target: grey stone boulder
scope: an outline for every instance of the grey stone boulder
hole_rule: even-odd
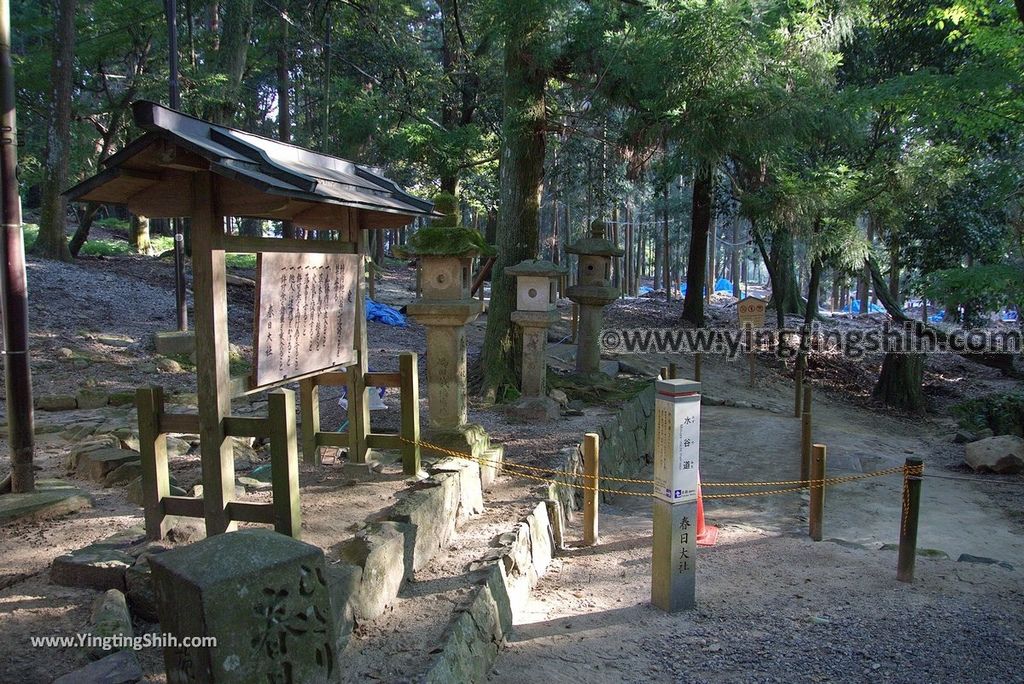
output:
[[[72,410],[78,407],[76,396],[66,395],[40,395],[36,397],[35,406],[38,410],[47,411],[59,411]]]
[[[90,629],[92,636],[108,643],[94,644],[89,647],[86,654],[91,660],[98,660],[117,650],[124,650],[125,644],[116,647],[111,641],[118,638],[129,639],[133,636],[133,631],[131,619],[126,602],[125,595],[117,589],[110,589],[96,599],[92,605]]]
[[[143,620],[152,623],[157,623],[159,619],[156,599],[149,562],[149,556],[167,549],[165,547],[155,547],[140,555],[136,561],[125,573],[126,594],[128,604],[133,614]]]
[[[967,444],[965,448],[965,462],[978,472],[991,472],[1003,474],[1012,474],[1024,472],[1024,439],[1014,435],[1001,435],[983,439]]]
[[[107,474],[103,481],[104,488],[108,488],[126,484],[137,478],[141,478],[142,470],[140,461],[130,461],[123,464]]]
[[[381,615],[396,596],[409,571],[409,561],[407,557],[407,534],[410,530],[408,525],[394,522],[369,523],[359,530],[353,538],[341,543],[337,550],[342,562],[351,566],[350,573],[358,572],[357,579],[348,579],[355,587],[348,600],[351,605],[355,619],[360,622],[371,620]]]
[[[412,570],[419,570],[426,566],[438,551],[446,546],[454,533],[460,498],[459,476],[454,473],[440,473],[424,481],[419,488],[409,493],[392,507],[389,519],[397,522],[408,523],[414,526],[414,540],[412,556]]]
[[[119,651],[90,663],[84,667],[57,678],[52,684],[133,684],[141,680],[144,675],[136,654],[131,651]]]
[[[964,444],[976,441],[978,438],[974,433],[966,430],[958,430],[953,437],[953,442],[957,444]]]
[[[73,587],[86,587],[105,591],[113,588],[122,592],[125,588],[125,572],[135,561],[131,555],[119,549],[94,545],[58,557],[51,563],[50,580],[56,584]]]
[[[103,448],[80,455],[76,467],[76,472],[79,477],[101,483],[105,480],[108,474],[128,462],[139,461],[140,457],[139,452],[117,448]]]
[[[128,501],[139,506],[144,506],[142,486],[142,478],[138,477],[128,482],[125,488],[125,493]],[[188,496],[188,493],[183,489],[172,483],[170,486],[170,495],[175,496]]]
[[[109,393],[105,391],[93,388],[82,388],[76,393],[77,407],[80,409],[97,409],[106,406],[109,400]]]
[[[60,480],[46,479],[36,481],[36,491],[29,493],[8,493],[0,496],[0,526],[12,520],[36,520],[69,514],[91,506],[92,502],[90,495],[80,489]]]
[[[335,653],[336,662],[342,662],[341,657],[350,640],[355,623],[355,617],[351,598],[358,589],[362,573],[362,568],[345,562],[327,564],[326,572],[326,581],[330,595],[331,607],[336,630]]]

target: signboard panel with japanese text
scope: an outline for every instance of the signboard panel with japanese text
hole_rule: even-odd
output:
[[[259,255],[257,265],[257,297],[254,327],[253,358],[253,384],[258,387],[355,362],[354,337],[357,283],[361,256],[353,254],[285,253],[268,252]]]

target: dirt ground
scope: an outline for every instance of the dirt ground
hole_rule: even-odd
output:
[[[947,408],[958,400],[1020,385],[983,366],[951,356],[929,358],[925,387],[935,410],[925,418],[896,415],[873,406],[868,395],[880,359],[812,359],[810,376],[815,384],[815,440],[829,445],[829,475],[862,473],[900,464],[910,454],[924,459],[929,476],[924,483],[920,546],[948,554],[949,558],[920,558],[915,585],[895,582],[895,553],[878,547],[896,541],[900,506],[899,477],[872,479],[828,490],[824,537],[838,541],[812,543],[805,537],[806,499],[800,495],[707,502],[708,518],[723,529],[718,546],[700,552],[698,612],[666,616],[649,608],[650,512],[646,500],[618,497],[602,509],[602,541],[596,548],[572,548],[556,560],[525,611],[516,616],[517,630],[491,676],[495,682],[527,682],[585,677],[594,681],[748,681],[947,680],[1007,681],[1019,679],[1024,635],[1019,618],[1024,560],[1024,477],[978,476],[965,472]],[[156,381],[174,392],[195,392],[189,365],[153,367],[160,360],[148,346],[152,332],[173,328],[172,270],[169,261],[121,257],[81,259],[68,266],[29,260],[34,384],[38,394],[72,394],[83,384],[118,392]],[[28,635],[83,632],[95,591],[61,587],[47,582],[51,559],[142,521],[140,508],[128,503],[121,488],[104,489],[78,481],[95,496],[94,508],[66,518],[5,526],[0,538],[0,681],[46,682],[85,663],[75,650],[34,653],[27,647]],[[409,582],[388,614],[356,630],[347,653],[347,681],[401,681],[426,661],[497,535],[510,530],[544,489],[535,483],[503,477],[485,499],[488,511],[463,527],[449,549]],[[758,384],[748,386],[746,363],[704,359],[704,395],[735,404],[703,407],[701,472],[708,483],[796,478],[800,422],[793,417],[791,368],[764,354],[758,361]],[[403,483],[396,477],[369,484],[353,482],[336,463],[302,471],[304,531],[330,555],[362,519],[390,504]],[[591,406],[554,424],[520,422],[473,400],[470,418],[484,425],[511,461],[556,465],[558,451],[609,419],[616,406]],[[368,331],[373,368],[392,371],[403,350],[425,351],[423,327],[395,328],[371,322]],[[639,298],[609,306],[609,325],[675,325],[682,304]],[[231,338],[243,359],[250,351],[252,288],[230,287]],[[378,300],[400,307],[413,299],[413,271],[392,265],[378,288]],[[68,445],[56,432],[39,435],[38,456],[42,477],[62,476]],[[198,481],[198,457],[193,453],[175,460],[175,474],[186,488]],[[323,425],[341,425],[336,392],[322,393]],[[648,357],[621,360],[652,371],[673,360],[687,373],[692,360]],[[728,325],[734,317],[729,301],[720,299],[710,308],[711,324]],[[162,681],[161,655],[151,650],[139,654],[152,681]],[[485,323],[484,316],[469,329],[470,356],[479,354]],[[563,300],[553,338],[568,335],[570,308]],[[1013,568],[956,561],[964,553],[1000,561]],[[395,427],[394,411],[373,413],[374,426]],[[73,415],[37,413],[39,424],[73,420]],[[0,442],[0,473],[7,468],[7,444]]]

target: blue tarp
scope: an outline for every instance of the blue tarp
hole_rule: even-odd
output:
[[[1001,322],[1018,322],[1018,311],[1003,311],[1001,314]]]
[[[936,323],[943,322],[945,315],[945,310],[941,310],[929,316],[929,322]]]
[[[638,289],[638,296],[642,296],[653,291],[653,288],[645,285],[641,285]]]
[[[839,310],[843,313],[860,313],[860,300],[852,300],[845,308]],[[885,309],[881,306],[874,303],[869,303],[869,313],[885,313]]]
[[[720,278],[716,281],[714,292],[723,292],[732,293],[733,287],[732,282],[724,278]],[[685,296],[687,289],[687,285],[685,282],[680,284],[680,292]],[[702,291],[702,295],[706,294],[706,287]]]
[[[377,321],[391,326],[402,327],[406,327],[406,320],[403,314],[390,306],[378,303],[368,297],[365,299],[366,307],[366,319],[370,321]]]

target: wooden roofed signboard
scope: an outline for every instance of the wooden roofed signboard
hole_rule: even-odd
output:
[[[765,317],[767,302],[763,299],[752,296],[748,296],[738,301],[737,310],[739,323],[741,328],[748,327],[759,328],[763,328],[765,324]]]
[[[360,257],[354,254],[284,253],[267,253],[259,255],[253,345],[253,387],[260,387],[355,362],[355,344],[356,280],[360,267]]]

